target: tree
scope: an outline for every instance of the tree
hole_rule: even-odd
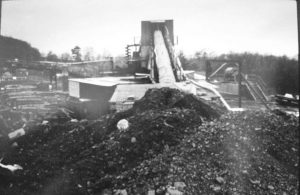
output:
[[[251,53],[247,52],[241,53],[236,53],[232,52],[215,56],[211,55],[211,53],[207,54],[206,50],[202,50],[196,53],[192,58],[186,58],[182,52],[179,53],[179,57],[182,63],[183,68],[186,69],[186,68],[197,71],[205,71],[205,62],[207,59],[220,60],[222,63],[222,60],[230,60],[240,62],[242,62],[242,72],[245,74],[255,74],[261,77],[268,87],[276,90],[276,93],[284,94],[285,93],[298,94],[299,87],[298,80],[299,80],[298,61],[295,59],[291,59],[285,56],[262,55],[257,53]]]
[[[60,58],[62,62],[67,62],[72,60],[72,57],[69,53],[65,52],[66,53],[62,53]]]
[[[87,61],[91,61],[95,60],[94,53],[94,49],[92,47],[88,47],[85,49],[84,60]]]
[[[277,93],[283,94],[288,93],[294,94],[298,94],[299,87],[298,80],[299,76],[298,71],[298,64],[296,60],[290,59],[289,60],[286,56],[282,56],[284,57],[279,58],[277,65],[273,82],[276,89]]]
[[[111,58],[112,56],[110,52],[108,50],[104,49],[102,52],[102,54],[98,54],[96,58],[96,60],[103,60]]]
[[[31,48],[30,53],[28,53],[27,58],[28,59],[32,61],[36,60],[40,60],[41,59],[41,55],[38,49],[34,48]]]
[[[0,36],[0,58],[5,59],[16,59],[16,58],[22,61],[36,61],[41,59],[41,55],[38,49],[34,48],[28,43],[24,41],[16,39],[10,37]]]
[[[188,61],[183,52],[184,51],[180,51],[178,55],[178,57],[181,63],[182,68],[185,70],[189,69],[189,68],[188,64],[189,65]]]
[[[52,61],[55,62],[59,61],[57,55],[55,54],[51,51],[49,51],[46,57],[47,62],[48,61]]]
[[[74,56],[75,61],[79,61],[78,62],[82,61],[81,57],[81,53],[80,52],[81,48],[79,46],[75,46],[72,50],[71,48],[71,51]]]
[[[195,54],[195,58],[201,60],[208,58],[207,57],[207,53],[204,49],[200,51],[197,51]]]

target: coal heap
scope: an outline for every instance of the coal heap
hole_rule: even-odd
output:
[[[181,191],[185,194],[298,194],[299,182],[298,178],[299,158],[298,154],[299,148],[299,125],[298,118],[291,116],[287,121],[284,117],[268,112],[248,112],[236,114],[229,113],[223,116],[218,120],[208,122],[200,126],[192,133],[184,138],[180,144],[148,160],[144,160],[140,165],[118,176],[119,180],[115,181],[116,187],[126,186],[127,190],[130,194],[138,194],[139,189],[156,189],[164,194],[165,186],[172,185],[177,182],[184,182],[187,186]]]
[[[3,164],[19,164],[24,168],[13,173],[0,168],[0,194],[111,194],[117,190],[125,190],[129,194],[147,194],[149,190],[154,190],[156,194],[165,194],[169,186],[175,186],[176,182],[182,182],[187,186],[178,189],[185,194],[272,194],[297,193],[298,185],[298,145],[299,141],[298,120],[294,116],[282,117],[270,112],[245,112],[237,114],[225,113],[223,108],[205,102],[192,95],[168,88],[148,90],[143,98],[135,103],[132,109],[111,115],[107,115],[92,121],[85,120],[77,121],[62,113],[57,116],[47,117],[49,123],[43,124],[39,121],[29,127],[31,133],[15,140],[16,144],[3,155]],[[129,129],[117,129],[117,123],[122,119],[126,119],[129,123]]]
[[[133,109],[138,112],[145,110],[175,108],[185,108],[194,110],[203,117],[210,119],[218,117],[225,112],[225,109],[219,106],[209,103],[202,99],[201,100],[195,96],[191,94],[186,94],[176,89],[165,88],[157,89],[153,88],[148,90],[143,98],[136,102],[135,103]]]

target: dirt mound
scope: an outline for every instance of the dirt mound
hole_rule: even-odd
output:
[[[182,191],[186,194],[272,194],[297,193],[298,185],[297,172],[299,159],[297,155],[299,142],[298,119],[292,116],[287,118],[268,112],[247,112],[236,114],[229,113],[221,115],[219,110],[193,96],[182,93],[177,90],[164,88],[160,90],[155,89],[147,91],[146,95],[129,110],[109,116],[105,116],[94,121],[72,121],[62,113],[58,117],[48,118],[49,123],[32,125],[30,133],[15,141],[19,144],[4,155],[3,164],[20,164],[24,169],[13,174],[0,169],[0,179],[4,181],[0,185],[0,194],[100,194],[104,191],[110,193],[117,189],[124,189],[130,194],[145,194],[150,190],[155,190],[157,194],[165,194],[166,188],[176,182],[183,182],[187,185]],[[126,119],[129,123],[128,129],[118,129],[116,125],[120,119]]]
[[[204,119],[211,120],[219,117],[226,112],[226,109],[220,106],[210,102],[209,103],[204,100],[197,97],[191,94],[187,94],[177,89],[169,88],[168,87],[157,89],[155,88],[147,90],[143,98],[135,102],[132,108],[123,112],[117,113],[108,119],[108,128],[111,132],[116,129],[116,125],[119,120],[141,113],[148,110],[154,110],[159,111],[172,108],[189,109],[195,111],[200,117]]]
[[[203,117],[210,119],[216,118],[226,111],[220,107],[207,102],[206,101],[195,96],[191,94],[187,94],[177,89],[165,88],[157,89],[153,88],[155,89],[150,89],[146,92],[144,97],[135,103],[132,109],[136,112],[140,112],[145,110],[156,109],[176,108],[180,108],[193,109]]]
[[[179,144],[183,137],[191,133],[189,127],[201,125],[201,120],[193,110],[173,108],[158,112],[151,110],[128,118],[130,125],[129,129],[126,131],[116,130],[109,134],[105,140],[105,141],[96,146],[92,154],[96,156],[91,161],[91,154],[88,153],[82,157],[86,163],[82,163],[82,166],[77,167],[77,170],[86,170],[90,167],[97,168],[98,172],[101,169],[102,175],[95,175],[95,173],[88,175],[86,171],[81,171],[80,175],[84,179],[95,178],[90,181],[90,189],[94,192],[98,192],[106,188],[111,188],[116,175],[133,168],[146,159],[150,159],[159,154],[165,149]],[[102,178],[100,179],[94,180],[96,178]]]
[[[183,93],[177,89],[165,88],[158,89],[155,88],[147,90],[143,98],[142,98],[138,101],[136,101],[133,107],[133,110],[140,112],[145,110],[156,109],[163,109],[170,108],[180,99],[184,97],[184,93]]]
[[[99,192],[104,189],[113,187],[113,175],[118,175],[122,172],[135,167],[144,160],[152,158],[168,148],[178,145],[185,136],[190,134],[191,130],[201,125],[202,122],[201,117],[207,117],[198,114],[198,110],[191,106],[180,105],[174,106],[179,99],[185,96],[181,91],[166,88],[161,91],[147,92],[144,98],[141,102],[134,105],[133,109],[110,116],[104,116],[96,121],[87,121],[71,122],[69,116],[65,112],[61,112],[53,116],[48,116],[44,119],[49,122],[43,125],[41,121],[30,125],[29,134],[16,140],[19,146],[11,152],[6,154],[3,162],[7,164],[11,162],[22,165],[25,171],[18,171],[18,178],[27,178],[24,180],[16,180],[14,177],[1,187],[8,188],[11,183],[15,186],[11,189],[21,194],[43,193],[46,188],[47,193],[56,194],[56,191],[65,194],[85,194],[88,189],[92,193]],[[130,125],[127,131],[118,130],[116,127],[117,122],[122,118],[126,118]],[[152,103],[160,104],[162,100],[165,106],[158,107]]]
[[[279,116],[266,112],[246,112],[235,115],[231,114],[224,115],[220,121],[209,122],[201,126],[192,134],[184,138],[180,144],[158,155],[154,158],[145,160],[138,166],[135,169],[129,170],[116,177],[114,184],[116,189],[125,186],[129,194],[137,194],[152,189],[156,190],[160,194],[165,194],[166,186],[170,185],[174,185],[174,182],[183,182],[188,186],[183,190],[185,194],[291,194],[297,194],[299,185],[298,180],[299,157],[297,153],[299,150],[299,133],[298,129],[299,125],[298,118],[291,117],[288,121]]]
[[[176,102],[172,107],[185,108],[196,110],[197,113],[201,116],[208,119],[212,119],[220,117],[221,114],[225,112],[226,111],[222,108],[216,105],[205,103],[204,100],[201,100],[195,96],[191,94],[186,94]]]
[[[19,147],[13,152],[5,156],[4,163],[14,162],[23,166],[24,170],[17,173],[19,178],[27,178],[23,180],[16,180],[12,177],[3,187],[9,187],[10,183],[14,183],[14,190],[19,193],[30,194],[34,192],[42,193],[46,189],[52,194],[56,194],[55,189],[64,194],[84,194],[88,188],[78,187],[89,183],[89,189],[91,193],[95,193],[107,188],[112,188],[113,176],[127,170],[135,167],[145,159],[149,159],[160,153],[165,149],[179,144],[183,137],[191,133],[188,127],[201,125],[201,120],[194,110],[173,108],[164,110],[159,112],[151,110],[129,117],[130,128],[126,131],[115,130],[110,133],[109,129],[105,127],[106,120],[99,120],[87,125],[81,125],[80,122],[76,123],[68,122],[64,124],[54,123],[50,123],[49,126],[37,126],[38,130],[32,131],[32,133],[19,139],[18,142]],[[61,181],[54,185],[57,180]],[[53,181],[48,179],[53,177]]]

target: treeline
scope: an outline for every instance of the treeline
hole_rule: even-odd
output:
[[[1,36],[0,37],[0,60],[4,60],[11,59],[9,60],[16,59],[24,61],[34,61],[39,60],[41,59],[41,55],[38,49],[31,47],[32,46],[28,43],[24,41],[9,37]]]
[[[208,55],[206,52],[196,52],[193,57],[188,58],[181,52],[179,56],[181,60],[184,69],[199,71],[205,71],[205,60],[230,60],[242,62],[242,72],[245,74],[254,74],[258,75],[267,83],[269,87],[275,89],[276,93],[283,94],[288,93],[295,94],[299,94],[299,71],[298,60],[289,58],[285,56],[261,55],[262,54],[244,52],[246,53],[232,53],[215,56]]]
[[[82,52],[79,46],[74,47],[77,48],[77,52],[76,53],[72,53],[73,51],[75,49],[70,49],[71,52],[65,52],[60,55],[58,55],[51,51],[48,52],[48,54],[42,57],[42,60],[44,60],[56,62],[71,62],[78,61],[76,62],[83,61],[93,61],[106,59],[111,58],[111,54],[105,51],[101,54],[99,54],[95,55],[94,49],[91,47],[84,48]]]
[[[71,62],[75,60],[70,47],[70,52],[65,52],[59,55],[51,51],[46,54],[41,54],[39,50],[33,47],[28,43],[24,41],[10,37],[0,36],[0,62],[17,59],[20,61],[27,61],[25,62],[45,60],[56,62]],[[82,52],[78,46],[78,55],[80,55],[80,61],[91,61],[103,59],[111,56],[108,51],[103,51],[103,53],[95,55],[93,48],[91,47],[84,48]]]

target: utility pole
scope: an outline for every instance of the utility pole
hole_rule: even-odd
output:
[[[297,8],[297,18],[298,32],[298,65],[299,67],[300,53],[300,36],[299,32],[300,28],[299,15],[299,11],[300,7],[299,4],[299,0],[296,0]]]
[[[242,92],[241,94],[242,88],[242,69],[241,71],[242,67],[242,61],[239,61],[238,64],[238,107],[241,108],[242,106]]]

